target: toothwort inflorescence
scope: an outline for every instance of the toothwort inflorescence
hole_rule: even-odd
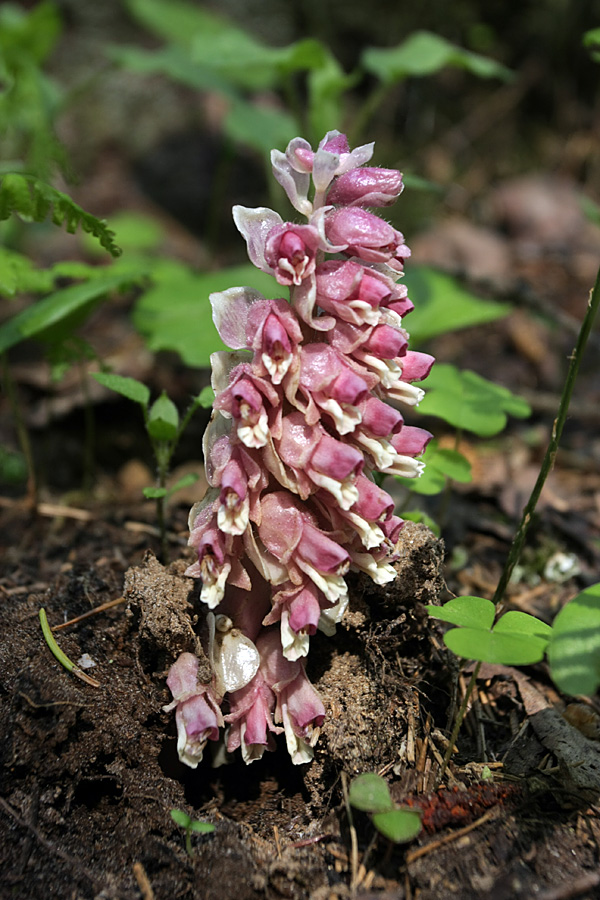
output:
[[[179,758],[196,768],[208,740],[218,740],[223,724],[227,752],[239,748],[249,764],[275,745],[273,736],[283,731],[293,763],[309,762],[325,715],[323,703],[304,672],[310,637],[318,629],[332,636],[349,603],[344,575],[350,569],[365,571],[378,585],[394,580],[394,550],[403,521],[394,514],[393,500],[373,481],[373,471],[412,477],[421,473],[423,463],[417,460],[432,435],[422,429],[404,425],[401,413],[387,401],[416,405],[424,393],[412,383],[426,378],[434,358],[409,350],[402,318],[414,308],[399,280],[409,253],[402,234],[367,208],[391,205],[404,188],[399,171],[365,166],[372,156],[373,143],[350,150],[346,136],[336,131],[327,133],[315,153],[303,138],[292,139],[285,153],[272,151],[273,172],[296,210],[307,218],[307,224],[286,223],[272,209],[233,207],[233,219],[246,241],[251,262],[289,289],[290,299],[268,300],[250,288],[239,287],[211,295],[214,321],[225,344],[233,350],[211,356],[215,408],[203,442],[209,492],[190,512],[190,541],[199,559],[186,573],[201,579],[201,600],[209,607],[209,655],[214,674],[211,685],[197,683],[198,659],[184,652],[171,668],[167,681],[176,711]],[[220,710],[226,696],[228,713]]]

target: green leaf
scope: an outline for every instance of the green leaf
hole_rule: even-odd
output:
[[[194,820],[191,824],[191,831],[198,833],[211,833],[215,831],[215,825],[210,823]]]
[[[167,492],[166,488],[159,488],[150,486],[152,487],[144,487],[142,493],[146,499],[159,499],[167,496]]]
[[[449,275],[424,266],[411,266],[405,274],[403,282],[408,288],[409,295],[415,304],[415,309],[406,320],[413,345],[421,344],[433,337],[453,331],[493,321],[505,316],[511,311],[511,305],[483,299],[474,295],[461,285],[459,281]]]
[[[54,284],[54,278],[52,270],[38,269],[29,258],[17,252],[4,247],[0,247],[0,295],[11,297],[18,293],[31,292],[44,293],[50,291]]]
[[[457,655],[466,658],[488,663],[514,666],[521,665],[530,665],[542,660],[547,646],[547,640],[529,635],[508,634],[496,632],[487,632],[469,628],[451,630],[444,635],[444,640],[449,649]]]
[[[452,599],[440,607],[429,604],[426,608],[431,617],[459,626],[468,626],[488,630],[492,628],[495,615],[495,605],[489,600],[476,596],[461,596]]]
[[[164,239],[166,231],[156,218],[137,212],[121,212],[111,217],[111,226],[119,233],[119,244],[123,251],[130,253],[147,253],[156,250]],[[86,237],[84,244],[88,249],[94,250],[96,245]]]
[[[177,408],[164,391],[163,391],[159,398],[155,401],[150,410],[147,425],[147,429],[151,437],[156,440],[169,441],[174,440],[177,435],[179,423],[179,416]]]
[[[495,633],[505,633],[509,634],[530,635],[549,641],[552,635],[552,630],[551,626],[532,615],[519,611],[508,611],[501,616],[494,629]]]
[[[181,810],[174,809],[170,811],[171,817],[176,824],[181,827],[187,828],[191,826],[192,821],[191,817]]]
[[[107,227],[106,222],[85,211],[68,196],[35,177],[18,173],[9,173],[2,176],[0,183],[0,221],[9,218],[11,214],[16,214],[27,220],[42,222],[50,215],[54,224],[65,227],[69,233],[74,233],[80,226],[84,232],[92,234],[113,257],[118,257],[122,252],[114,241],[115,234]]]
[[[551,632],[550,627],[534,617],[519,611],[510,611],[503,615],[494,628],[495,608],[491,601],[477,596],[456,597],[441,607],[428,606],[427,611],[434,618],[459,626],[444,634],[444,642],[456,655],[493,664],[516,665],[528,665],[539,661],[543,658]]]
[[[119,45],[106,47],[106,53],[110,59],[123,67],[140,74],[161,74],[196,90],[215,90],[231,97],[237,96],[231,84],[215,72],[192,60],[188,51],[172,45],[153,51],[146,50],[136,47]]]
[[[433,74],[448,66],[464,69],[481,78],[498,78],[504,81],[510,81],[514,75],[511,71],[496,61],[460,48],[438,35],[425,31],[417,31],[411,35],[402,43],[394,47],[385,49],[368,47],[362,54],[361,61],[364,68],[383,82],[390,85],[410,77],[421,77]]]
[[[411,491],[417,494],[431,496],[441,493],[445,489],[448,479],[461,483],[469,483],[471,479],[471,466],[468,460],[458,451],[440,447],[436,441],[431,441],[426,448],[422,458],[425,465],[424,473],[417,478],[408,478],[397,475],[397,480],[401,482]]]
[[[507,388],[489,381],[469,370],[460,371],[452,365],[440,364],[434,366],[427,380],[427,392],[418,409],[419,413],[426,415],[435,415],[457,428],[473,432],[479,436],[488,437],[501,431],[506,425],[508,413],[520,418],[527,417],[531,411],[526,401],[515,395]]]
[[[583,45],[590,50],[590,57],[596,62],[600,62],[600,28],[595,28],[584,33],[583,41]]]
[[[200,393],[194,400],[197,405],[203,408],[210,408],[213,406],[215,395],[213,388],[208,384]]]
[[[200,30],[214,36],[220,31],[218,17],[194,4],[177,0],[171,0],[167,3],[163,0],[126,0],[127,9],[138,21],[158,36],[181,45],[189,47],[193,42],[195,36]]]
[[[234,141],[248,146],[262,154],[268,154],[273,147],[286,146],[297,133],[298,125],[294,117],[283,110],[261,106],[242,99],[238,99],[232,103],[224,122],[224,129],[230,139]]]
[[[409,809],[395,809],[390,811],[375,813],[372,818],[373,823],[377,829],[383,836],[396,843],[404,843],[413,840],[420,832],[422,828],[421,821],[421,816],[418,811]]]
[[[15,485],[23,483],[27,477],[27,463],[25,458],[22,453],[10,450],[0,443],[0,484],[4,484]]]
[[[168,350],[177,352],[186,365],[209,368],[211,353],[225,348],[212,321],[211,309],[208,297],[211,292],[223,291],[233,286],[244,285],[256,289],[268,298],[274,298],[281,295],[281,288],[271,276],[261,272],[250,264],[224,269],[217,272],[197,274],[181,264],[174,266],[165,267],[164,271],[154,270],[155,284],[138,299],[133,316],[134,324],[145,337],[148,348],[154,352]]]
[[[351,782],[348,799],[351,805],[358,809],[369,812],[382,812],[392,809],[393,805],[388,786],[384,778],[374,773],[361,774]]]
[[[133,378],[106,372],[91,373],[93,378],[105,387],[116,392],[146,408],[150,399],[150,392],[147,386]]]
[[[411,510],[407,511],[403,510],[401,516],[403,519],[417,523],[421,523],[425,525],[439,538],[441,534],[441,530],[439,525],[427,513],[422,510]]]
[[[600,684],[600,582],[577,594],[558,614],[554,620],[548,654],[552,676],[559,689],[569,694],[593,695]]]
[[[168,492],[168,496],[170,496],[179,490],[183,488],[191,486],[199,480],[199,475],[195,473],[188,473],[179,479],[169,488]]]
[[[0,326],[0,353],[28,338],[35,337],[39,338],[44,330],[55,325],[112,290],[122,287],[124,281],[130,281],[121,275],[106,275],[83,284],[73,285],[58,291],[34,303]]]

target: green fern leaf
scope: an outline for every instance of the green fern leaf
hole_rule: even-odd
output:
[[[114,257],[118,257],[122,252],[114,240],[115,234],[107,227],[106,222],[85,211],[67,195],[57,190],[50,185],[32,176],[13,172],[3,175],[0,181],[0,220],[8,219],[13,213],[25,219],[40,222],[46,220],[50,214],[54,224],[65,227],[68,233],[75,233],[78,227],[93,235],[106,250]]]

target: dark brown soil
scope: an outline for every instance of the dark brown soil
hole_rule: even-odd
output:
[[[186,563],[180,559],[165,570],[146,547],[148,537],[114,515],[83,523],[64,518],[31,518],[15,506],[2,514],[13,549],[5,552],[2,582],[0,669],[3,739],[0,751],[0,855],[2,900],[124,898],[128,900],[308,898],[319,900],[350,897],[491,898],[596,897],[599,828],[588,801],[571,795],[567,804],[551,774],[531,771],[540,761],[529,743],[516,753],[527,770],[515,779],[499,768],[493,782],[481,783],[481,765],[453,766],[448,789],[432,793],[452,691],[452,667],[422,605],[438,601],[443,585],[441,544],[422,526],[408,524],[402,534],[398,580],[386,589],[374,589],[366,578],[353,581],[351,609],[335,638],[316,637],[308,671],[321,692],[328,712],[313,764],[293,768],[283,746],[247,768],[240,760],[215,770],[207,759],[193,772],[177,762],[174,721],[162,708],[169,699],[164,674],[179,651],[197,648],[203,617],[194,582],[180,575]],[[388,774],[395,800],[423,808],[423,835],[409,847],[395,847],[376,834],[366,815],[354,812],[356,851],[343,796],[344,779],[369,770]],[[511,743],[525,716],[508,669],[483,681],[497,713],[488,737],[496,757]],[[40,629],[39,610],[44,607],[52,626],[121,596],[125,603],[55,633],[60,646],[74,662],[88,653],[99,687],[88,686],[66,671],[51,654]],[[186,855],[184,833],[171,820],[172,808],[216,824],[214,834],[193,837],[193,858]],[[563,884],[583,888],[572,894],[550,892]],[[460,748],[474,759],[467,736]],[[125,559],[138,562],[126,571]]]

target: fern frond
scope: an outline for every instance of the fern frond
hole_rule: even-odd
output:
[[[50,216],[54,224],[65,227],[68,233],[75,233],[78,227],[94,236],[113,257],[119,257],[121,250],[114,241],[115,233],[108,228],[106,222],[85,211],[67,195],[33,176],[12,172],[2,176],[0,180],[0,220],[8,219],[13,213],[27,220],[41,222]]]

